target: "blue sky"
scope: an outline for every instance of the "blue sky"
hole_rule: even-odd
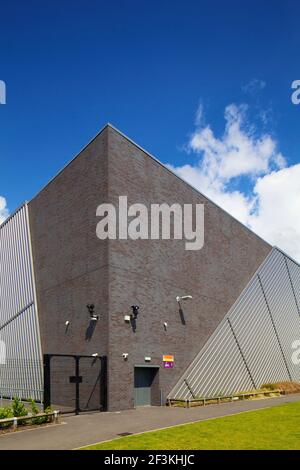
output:
[[[221,196],[238,190],[246,199],[258,196],[253,190],[259,178],[269,175],[274,168],[280,173],[283,165],[278,164],[276,155],[283,154],[287,168],[297,165],[300,160],[300,107],[291,103],[291,82],[300,78],[299,62],[300,36],[299,24],[300,4],[294,1],[191,1],[163,0],[147,2],[131,0],[100,1],[64,0],[48,2],[12,0],[1,6],[0,42],[1,46],[0,77],[7,84],[7,105],[0,105],[0,195],[5,198],[10,211],[31,197],[109,121],[184,177],[191,178],[191,182],[199,187],[201,178],[196,181],[181,169],[186,165],[202,172],[203,158],[210,158],[206,148],[191,145],[194,136],[206,128],[211,129],[214,137],[224,143],[225,108],[235,104],[235,119],[243,121],[240,125],[255,145],[267,134],[277,148],[269,155],[268,168],[241,172],[222,181]],[[257,226],[237,212],[233,214],[258,231]],[[195,117],[200,104],[201,117],[195,125]],[[254,210],[252,205],[247,218]]]

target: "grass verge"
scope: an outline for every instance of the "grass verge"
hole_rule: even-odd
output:
[[[177,426],[170,428],[117,439],[83,448],[83,450],[199,450],[209,449],[232,450],[244,449],[257,450],[300,450],[300,402],[296,402],[255,411],[241,413],[236,415],[208,420],[191,424]]]

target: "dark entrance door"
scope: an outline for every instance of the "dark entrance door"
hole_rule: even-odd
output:
[[[152,397],[154,380],[158,372],[158,368],[148,367],[135,367],[134,376],[135,405],[136,406],[150,406],[152,403]]]

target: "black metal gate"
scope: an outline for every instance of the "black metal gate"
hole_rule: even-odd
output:
[[[53,354],[44,354],[44,408],[50,407],[59,409],[63,413],[74,412],[78,414],[85,411],[107,411],[107,360],[106,356],[91,356],[75,355]]]

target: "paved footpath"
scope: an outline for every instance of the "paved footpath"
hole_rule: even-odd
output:
[[[260,400],[232,402],[218,405],[208,405],[204,407],[198,407],[187,409],[183,408],[155,407],[141,408],[119,412],[82,414],[78,416],[61,416],[62,424],[48,426],[25,431],[20,431],[6,435],[0,436],[0,450],[66,450],[115,438],[121,433],[136,433],[192,422],[230,415],[242,412],[265,408],[291,402],[300,401],[300,394]]]

